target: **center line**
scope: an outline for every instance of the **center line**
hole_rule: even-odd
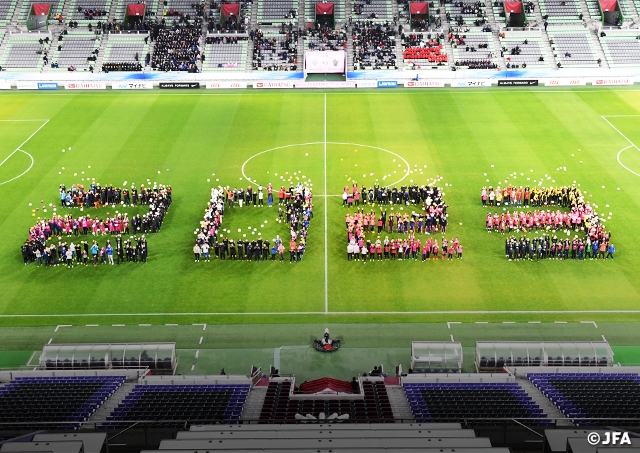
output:
[[[324,277],[325,295],[325,314],[328,314],[328,197],[324,197],[324,267],[325,273]],[[327,194],[327,117],[326,98],[326,94],[324,94],[324,170],[324,193]]]

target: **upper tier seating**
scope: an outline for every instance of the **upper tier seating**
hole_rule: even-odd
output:
[[[17,2],[17,0],[0,0],[0,26],[6,26],[11,19],[13,15]]]
[[[472,26],[481,26],[485,24],[486,12],[486,8],[484,3],[477,0],[456,0],[451,3],[446,4],[445,9],[448,19],[451,24],[455,24],[459,26],[467,25]]]
[[[224,422],[228,423],[238,420],[250,389],[249,384],[236,384],[234,385],[137,385],[114,410],[107,418],[106,427],[119,425],[108,421],[132,421],[141,420],[158,421],[153,426],[159,427],[184,426],[184,421],[191,423],[207,423]]]
[[[44,2],[42,0],[25,0],[20,11],[18,19],[19,23],[26,23],[27,18],[33,4],[39,4]],[[50,18],[53,19],[57,14],[62,12],[64,6],[65,0],[51,0],[43,3],[48,3],[51,5],[50,10]]]
[[[596,423],[579,419],[588,418],[607,418],[616,420],[607,420],[607,425],[625,425],[625,418],[640,418],[640,375],[632,373],[531,373],[527,375],[531,382],[569,418],[577,425],[595,425]]]
[[[260,0],[258,4],[258,9],[257,13],[258,23],[265,24],[278,24],[284,22],[297,24],[297,1],[291,0]]]
[[[247,58],[248,40],[245,38],[234,38],[226,36],[206,38],[205,59],[203,65],[203,71],[245,71]]]
[[[540,0],[540,11],[543,17],[548,15],[548,23],[578,23],[582,22],[581,15],[581,8],[577,0]]]
[[[478,418],[491,419],[509,418],[524,419],[534,419],[539,424],[547,424],[546,414],[517,383],[406,383],[402,385],[417,422],[433,421],[438,422],[459,422],[465,419],[474,419]],[[496,424],[503,424],[503,421],[496,421]]]
[[[123,22],[127,9],[127,5],[130,3],[140,3],[145,4],[145,15],[148,19],[151,16],[152,20],[156,13],[158,5],[158,0],[117,0],[115,15],[115,22]]]
[[[322,411],[328,416],[334,413],[340,415],[349,414],[349,422],[377,423],[382,422],[393,422],[393,416],[385,384],[380,381],[373,381],[363,380],[362,385],[364,399],[290,399],[291,382],[270,382],[267,391],[260,416],[260,420],[266,423],[270,422],[283,423],[295,423],[296,414],[306,415],[311,414],[317,418]]]
[[[23,35],[9,36],[5,51],[0,61],[0,65],[4,70],[26,72],[40,71],[44,63],[44,52],[48,52],[51,42],[41,44],[39,40],[45,37],[42,35],[27,36]]]
[[[16,379],[0,389],[0,423],[19,423],[14,428],[28,429],[75,428],[79,422],[85,422],[125,381],[125,376],[75,376],[71,377],[25,377]]]
[[[600,44],[601,42],[606,57],[610,67],[621,67],[635,65],[640,65],[640,33],[636,29],[622,32],[608,31],[605,37],[600,37]]]
[[[305,0],[305,18],[307,22],[314,22],[315,18],[315,7],[316,3],[322,3],[323,0]],[[336,24],[345,20],[346,16],[345,5],[343,1],[336,0],[332,3],[334,3],[334,17]]]
[[[393,17],[391,1],[387,0],[359,0],[353,2],[352,10],[353,20],[372,20],[378,22],[384,22],[382,21],[392,20]]]
[[[563,67],[598,67],[597,59],[598,58],[592,45],[591,38],[589,30],[581,28],[582,29],[564,30],[548,30],[549,39],[553,41],[552,48],[554,52],[556,63],[560,62]]]
[[[64,18],[67,23],[70,20],[77,21],[79,25],[87,25],[91,22],[94,26],[99,21],[106,22],[109,16],[109,12],[111,7],[111,0],[71,0],[69,8],[68,17]]]

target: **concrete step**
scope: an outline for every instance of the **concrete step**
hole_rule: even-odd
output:
[[[527,379],[518,379],[517,382],[539,406],[550,419],[560,419],[556,421],[558,426],[574,426],[555,405],[539,391],[537,387]]]
[[[97,423],[104,422],[113,411],[135,387],[136,383],[125,383],[91,416],[87,423]]]
[[[241,416],[241,420],[257,420],[260,416],[261,410],[266,396],[267,390],[267,386],[261,386],[259,387],[253,387],[249,393],[246,401],[245,402]]]
[[[414,417],[406,397],[404,390],[401,386],[387,385],[386,388],[394,418],[395,419],[412,420]]]

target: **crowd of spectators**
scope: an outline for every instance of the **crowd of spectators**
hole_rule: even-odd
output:
[[[201,59],[200,44],[201,38],[201,29],[196,26],[175,24],[170,28],[162,28],[158,32],[151,62],[152,69],[164,71],[185,71],[194,73],[199,72],[197,61]]]
[[[388,21],[383,24],[354,22],[352,35],[354,46],[354,69],[376,69],[387,68],[396,69],[395,40],[395,30]]]
[[[444,38],[444,34],[426,34],[412,33],[410,34],[402,34],[401,37],[404,49],[403,56],[405,63],[413,69],[419,68],[425,61],[432,64],[445,65],[449,59],[443,46]]]
[[[138,62],[128,62],[130,63],[122,62],[114,62],[110,63],[104,63],[102,66],[102,71],[106,73],[110,72],[125,71],[142,71],[143,69],[142,65]]]
[[[311,50],[331,50],[333,51],[346,49],[347,37],[345,32],[341,30],[335,30],[326,25],[315,24],[317,25],[306,33],[306,35],[309,39],[309,43],[308,48]]]
[[[97,18],[101,18],[107,16],[108,12],[105,10],[96,9],[96,8],[92,9],[88,9],[84,8],[80,5],[77,9],[78,14],[79,13],[83,13],[84,15],[84,19],[87,20],[93,20]]]
[[[254,47],[253,56],[253,68],[274,71],[295,71],[297,68],[297,49],[298,31],[288,31],[282,35],[273,36],[275,35],[266,36],[259,28],[253,36],[254,38],[253,43]]]

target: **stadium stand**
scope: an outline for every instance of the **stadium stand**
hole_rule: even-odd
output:
[[[548,23],[582,23],[582,16],[580,4],[577,0],[539,0],[540,10],[543,17],[547,17]]]
[[[304,50],[342,50],[346,48],[347,38],[346,34],[342,31],[338,30],[329,30],[321,31],[313,29],[304,35]]]
[[[260,0],[258,3],[258,7],[257,16],[259,24],[270,24],[293,23],[297,23],[297,1],[291,0]]]
[[[386,0],[368,0],[364,1],[360,0],[361,1],[354,1],[352,5],[352,11],[353,19],[358,21],[367,20],[371,20],[377,22],[381,22],[391,20],[393,16],[392,6],[390,1]]]
[[[157,10],[158,4],[158,0],[138,0],[134,1],[130,0],[117,0],[116,8],[114,17],[116,22],[121,22],[124,20],[127,9],[127,5],[130,3],[138,3],[145,4],[145,17],[151,17],[155,16]]]
[[[334,19],[336,23],[343,22],[346,18],[346,14],[345,5],[344,1],[337,0],[332,2],[334,5]],[[305,18],[307,22],[313,22],[315,19],[315,7],[316,3],[322,3],[324,0],[305,0]]]
[[[25,23],[27,19],[29,13],[33,4],[43,3],[42,0],[25,0],[20,11],[18,19],[19,23]],[[63,11],[65,0],[53,0],[47,3],[51,4],[50,11],[50,17],[52,18]]]
[[[449,35],[449,39],[452,41],[453,57],[456,67],[474,69],[491,69],[497,67],[494,61],[495,51],[491,33],[470,31],[461,36]]]
[[[279,71],[291,71],[297,69],[297,32],[283,34],[272,32],[259,32],[256,33],[253,45],[253,68],[258,70]]]
[[[107,419],[105,427],[117,426],[110,422],[143,420],[158,421],[151,426],[160,427],[170,427],[180,423],[175,421],[186,420],[196,423],[209,422],[231,422],[239,419],[250,388],[249,384],[216,385],[178,384],[165,385],[156,383],[151,385],[137,385],[116,408]]]
[[[554,55],[556,63],[560,63],[564,67],[598,67],[597,55],[593,47],[589,30],[582,28],[576,29],[560,29],[548,30],[548,34]]]
[[[367,380],[363,378],[362,385],[362,391],[359,398],[347,398],[345,393],[338,394],[335,398],[322,398],[316,395],[306,398],[294,394],[294,379],[283,379],[272,381],[269,384],[259,419],[263,422],[295,423],[296,415],[305,417],[308,413],[317,419],[322,414],[337,414],[344,417],[348,415],[348,419],[353,422],[379,423],[393,422],[393,415],[384,381],[371,379]]]
[[[27,429],[52,428],[51,422],[62,428],[72,428],[87,420],[125,381],[125,376],[71,376],[67,377],[20,377],[13,380],[0,389],[0,423],[15,423],[14,429]]]
[[[70,20],[77,21],[79,25],[87,25],[90,23],[95,24],[99,21],[105,22],[108,18],[111,5],[111,0],[71,0],[69,7],[69,13],[65,20]]]
[[[520,385],[515,382],[506,382],[502,379],[495,382],[472,382],[473,378],[466,381],[456,378],[452,379],[448,383],[444,378],[434,383],[432,378],[427,382],[420,382],[415,375],[411,382],[404,382],[403,387],[415,418],[419,422],[435,421],[440,422],[460,422],[466,419],[483,419],[483,424],[491,424],[491,419],[509,418],[528,419],[538,424],[548,424],[547,416]],[[501,420],[495,423],[501,425],[505,422]]]
[[[614,372],[608,373],[598,373],[578,372],[576,373],[531,373],[527,375],[531,382],[552,402],[557,406],[559,410],[577,426],[586,425],[593,425],[594,421],[580,420],[586,418],[608,418],[608,424],[624,426],[628,422],[624,419],[637,417],[640,412],[640,375],[633,373]]]
[[[361,70],[392,69],[397,69],[395,50],[396,48],[395,31],[387,24],[372,23],[366,22],[355,22],[353,30],[353,54],[354,68]]]
[[[95,50],[99,49],[101,41],[101,37],[92,33],[84,32],[73,32],[64,36],[63,40],[56,43],[59,50],[55,50],[50,60],[51,64],[57,64],[59,70],[68,70],[72,66],[77,70],[86,70],[93,66],[97,57]]]
[[[206,38],[205,55],[205,59],[203,65],[203,72],[214,71],[244,71],[246,67],[248,41],[246,37],[211,36]]]
[[[486,8],[484,3],[477,0],[458,0],[445,5],[446,16],[448,21],[459,26],[467,25],[472,26],[483,26],[486,22]]]
[[[444,69],[447,67],[448,57],[444,48],[443,43],[444,38],[442,35],[438,36],[436,34],[432,35],[428,33],[412,33],[410,34],[403,34],[402,40],[403,50],[403,60],[405,68],[418,69],[423,66],[431,67],[440,66]]]
[[[6,26],[12,17],[18,0],[0,0],[0,26]]]
[[[138,62],[143,67],[146,55],[149,51],[149,44],[145,42],[144,37],[147,35],[142,35],[114,34],[110,34],[107,43],[103,60],[103,71],[105,67],[112,71],[116,71],[120,68],[126,68],[137,67]],[[136,54],[138,58],[136,61]]]
[[[198,16],[202,16],[204,12],[202,8],[202,4],[198,2],[194,2],[191,0],[167,0],[167,4],[164,6],[163,15],[166,19],[174,20],[175,19],[186,18],[187,20],[191,20]]]
[[[505,35],[501,36],[500,40],[502,45],[506,62],[511,66],[516,65],[521,66],[525,64],[528,66],[545,66],[547,63],[539,59],[544,56],[542,37],[541,34],[533,32],[510,32]]]
[[[640,64],[640,34],[637,30],[615,31],[611,30],[606,32],[606,36],[601,36],[600,41],[606,58],[611,68],[617,67],[634,66]]]
[[[45,35],[11,34],[8,38],[4,54],[0,62],[0,66],[7,71],[34,72],[40,71],[44,63],[44,56],[49,54],[48,53],[52,38],[48,37],[48,42],[44,42]]]
[[[175,25],[174,27],[161,29],[157,37],[151,62],[152,69],[167,71],[185,71],[194,73],[199,71],[197,63],[200,52],[199,46],[201,35],[201,29],[194,27],[181,26]]]

